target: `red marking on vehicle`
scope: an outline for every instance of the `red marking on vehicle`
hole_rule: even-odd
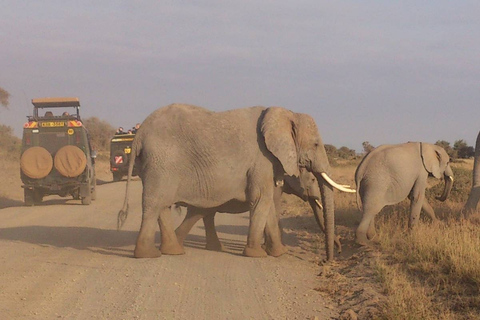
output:
[[[122,164],[123,162],[123,157],[121,156],[115,156],[115,163],[118,164]]]

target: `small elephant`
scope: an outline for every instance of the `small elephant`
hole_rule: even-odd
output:
[[[356,242],[361,245],[366,245],[375,234],[374,219],[377,214],[384,206],[396,204],[408,197],[411,201],[409,227],[414,227],[418,219],[422,207],[432,219],[436,219],[433,209],[425,199],[425,192],[428,176],[432,176],[438,179],[445,178],[445,188],[438,200],[445,201],[451,190],[453,183],[453,173],[449,163],[449,156],[443,148],[432,144],[417,142],[409,142],[404,144],[392,145],[383,145],[378,147],[365,156],[357,168],[355,176],[357,195],[357,204],[364,215],[356,231]]]
[[[267,221],[276,217],[274,201],[274,168],[280,168],[284,174],[298,176],[300,166],[315,174],[321,191],[325,215],[326,243],[327,259],[332,260],[334,256],[334,207],[333,188],[349,192],[354,191],[337,184],[329,178],[330,168],[326,152],[315,122],[311,116],[294,112],[280,107],[253,107],[217,112],[190,105],[172,104],[155,111],[147,117],[136,134],[132,147],[124,204],[118,215],[118,229],[122,226],[128,215],[128,205],[129,185],[134,163],[138,163],[143,187],[142,198],[142,221],[133,256],[140,258],[158,257],[162,254],[184,254],[183,247],[179,244],[174,230],[170,207],[174,205],[217,209],[224,205],[247,202],[250,213],[250,224],[244,254],[250,257],[263,257],[268,255],[262,247],[263,235]],[[272,230],[272,243],[278,248],[282,247],[279,231]],[[155,234],[158,225],[161,231],[160,252],[155,245]],[[271,224],[272,228],[278,228],[278,221]]]
[[[466,218],[467,218],[476,211],[477,206],[480,199],[480,131],[476,141],[474,161],[472,187],[467,201],[465,205],[464,212]]]
[[[284,252],[283,248],[275,248],[271,240],[272,238],[271,232],[275,230],[282,230],[281,226],[278,228],[272,228],[271,224],[276,222],[281,211],[281,197],[282,193],[293,194],[305,201],[308,201],[314,213],[315,218],[322,232],[325,232],[323,208],[320,202],[321,195],[317,180],[314,175],[303,168],[300,168],[300,174],[298,178],[293,176],[285,176],[283,180],[276,180],[276,188],[274,196],[277,217],[269,217],[266,224],[265,235],[266,242],[265,247],[268,254],[274,256],[280,255]],[[215,212],[234,213],[241,213],[249,210],[248,204],[244,203],[232,202],[217,208],[206,209],[189,206],[187,209],[187,215],[181,224],[176,230],[177,237],[180,244],[183,244],[185,238],[197,221],[202,218],[204,223],[206,235],[206,250],[222,251],[223,247],[217,235],[214,220]],[[339,254],[342,249],[339,236],[335,236],[335,245]]]

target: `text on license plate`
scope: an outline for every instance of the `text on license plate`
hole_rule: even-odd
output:
[[[50,122],[41,122],[41,127],[62,127],[64,126],[64,122],[62,121],[52,121]]]

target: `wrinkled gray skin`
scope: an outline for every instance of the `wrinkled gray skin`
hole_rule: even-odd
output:
[[[453,173],[449,164],[449,156],[442,147],[426,143],[410,142],[405,144],[391,145],[381,145],[366,155],[356,170],[355,177],[357,189],[357,203],[364,214],[356,233],[356,242],[361,245],[366,245],[375,234],[374,219],[377,214],[384,206],[396,204],[408,197],[411,201],[409,227],[414,227],[418,219],[422,208],[434,220],[436,219],[433,209],[425,199],[425,192],[428,176],[431,175],[438,179],[445,178],[445,188],[442,196],[437,198],[443,202],[448,196],[451,190],[453,182]]]
[[[476,141],[474,161],[472,188],[465,206],[464,211],[465,217],[467,218],[474,213],[475,213],[480,199],[480,131]]]
[[[232,202],[249,203],[250,225],[244,255],[252,257],[263,257],[267,254],[262,247],[263,234],[268,218],[273,220],[276,216],[273,198],[275,188],[274,167],[283,168],[284,174],[298,176],[300,166],[313,173],[319,182],[324,210],[326,234],[327,260],[333,259],[334,227],[334,204],[332,187],[323,180],[321,173],[330,173],[330,168],[324,146],[314,120],[309,115],[296,113],[277,107],[268,108],[254,107],[221,112],[213,112],[197,106],[174,104],[157,110],[146,118],[136,135],[132,148],[132,158],[130,162],[124,206],[118,215],[118,226],[122,226],[128,214],[128,196],[129,184],[135,158],[140,166],[143,186],[142,203],[142,221],[133,256],[140,258],[158,257],[162,254],[183,254],[184,250],[177,240],[170,211],[171,205],[216,208]],[[272,251],[284,252],[277,223],[272,223]],[[161,241],[160,252],[155,246],[155,235],[157,222],[161,231]]]
[[[325,233],[324,219],[322,209],[320,206],[321,195],[317,180],[314,175],[303,168],[300,168],[300,175],[298,178],[293,176],[285,176],[283,181],[280,180],[276,182],[276,188],[274,194],[274,199],[277,217],[269,217],[266,224],[265,235],[266,242],[264,246],[268,254],[273,255],[271,241],[272,237],[271,230],[282,230],[281,226],[277,229],[270,226],[271,223],[276,223],[278,219],[280,212],[282,212],[281,203],[281,197],[282,193],[293,194],[305,201],[308,201],[314,213],[315,218],[321,230]],[[181,225],[175,231],[177,235],[179,243],[183,244],[184,240],[196,222],[202,218],[204,223],[206,235],[206,250],[222,251],[223,247],[217,235],[214,220],[215,212],[234,213],[241,213],[249,210],[248,204],[235,202],[216,208],[205,209],[189,206],[187,209],[187,214]],[[341,251],[341,244],[338,236],[335,236],[335,245],[339,254]]]

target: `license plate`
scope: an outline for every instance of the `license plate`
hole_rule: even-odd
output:
[[[65,125],[63,121],[52,121],[50,122],[41,122],[41,127],[64,127],[64,125]]]
[[[124,149],[125,154],[130,154],[131,153],[131,149],[132,148],[128,147]]]

